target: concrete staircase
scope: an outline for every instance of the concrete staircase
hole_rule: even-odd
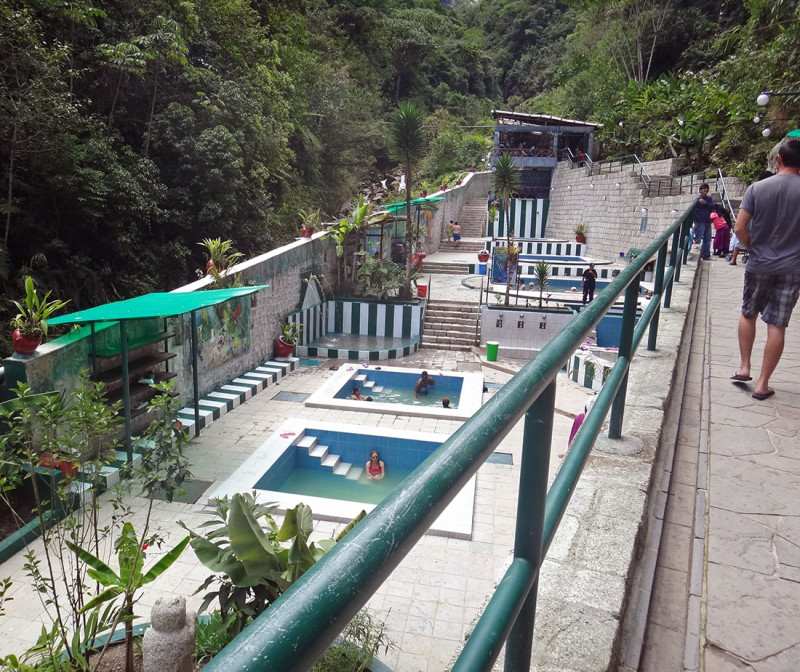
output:
[[[481,238],[485,236],[485,225],[487,214],[487,204],[485,196],[472,197],[462,208],[458,220],[462,230],[462,236],[466,238]]]
[[[463,261],[438,261],[434,262],[424,261],[421,271],[424,274],[439,274],[458,275],[465,276],[468,272],[468,263],[466,259]]]
[[[309,456],[314,457],[319,459],[322,465],[331,469],[334,475],[342,476],[346,479],[351,480],[358,480],[364,471],[364,467],[354,465],[350,463],[342,461],[340,456],[330,453],[329,447],[318,443],[318,438],[311,436],[305,435],[295,441],[295,445],[308,451]]]
[[[484,240],[471,240],[462,238],[462,239],[458,244],[453,241],[440,241],[439,252],[465,252],[476,253],[482,250],[487,246]]]
[[[470,302],[429,301],[426,308],[420,347],[454,351],[468,351],[480,342],[480,333],[476,334],[476,324],[479,325],[480,313],[478,304]]]

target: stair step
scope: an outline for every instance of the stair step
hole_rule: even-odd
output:
[[[297,446],[309,450],[313,449],[316,444],[317,444],[318,438],[313,436],[308,435],[304,435],[294,443]]]
[[[339,463],[341,459],[339,455],[332,454],[328,453],[321,461],[321,464],[326,467],[330,467],[334,470]]]
[[[373,392],[378,393],[382,392],[384,390],[384,386],[379,385],[375,385],[372,389]]]
[[[364,468],[360,467],[352,466],[352,464],[350,468],[344,477],[349,480],[358,480],[364,472]]]
[[[368,390],[372,390],[373,389],[375,385],[375,381],[369,380],[365,380],[363,384],[363,388]]]
[[[323,460],[328,456],[329,450],[328,446],[316,444],[309,452],[310,456],[319,458]]]
[[[361,374],[356,376],[352,379],[355,381],[364,384],[367,379],[367,375],[365,374]]]
[[[336,475],[341,475],[346,476],[350,469],[351,469],[352,465],[351,463],[344,462],[340,462],[333,468],[333,473]]]

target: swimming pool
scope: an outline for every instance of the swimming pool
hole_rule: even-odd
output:
[[[302,502],[311,506],[315,519],[349,522],[363,509],[370,512],[422,462],[447,439],[448,435],[373,427],[355,427],[351,424],[321,422],[294,418],[288,420],[253,453],[231,476],[209,495],[208,501],[242,492],[257,491],[261,502],[275,502],[282,512]],[[464,538],[471,537],[476,478],[473,476],[450,504],[441,513],[428,532],[434,534]],[[386,466],[386,477],[380,481],[369,481],[363,474],[364,465],[372,449],[378,449]]]
[[[412,389],[421,375],[422,369],[417,369],[353,364],[341,367],[322,387],[305,401],[305,406],[351,411],[355,410],[377,413],[387,413],[446,419],[465,420],[473,415],[483,403],[483,377],[482,373],[428,370],[435,383],[428,394],[415,398]],[[363,396],[373,396],[373,401],[359,401],[351,399],[353,387],[361,387]],[[451,399],[451,408],[443,408],[442,403],[443,396]]]

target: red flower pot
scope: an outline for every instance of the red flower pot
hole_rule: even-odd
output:
[[[70,461],[60,460],[48,453],[43,453],[40,457],[40,466],[47,468],[56,469],[62,472],[65,477],[71,479],[77,474],[78,468],[78,464]]]
[[[311,238],[313,234],[313,230],[307,227],[303,224],[301,227],[300,236],[306,238]]]
[[[15,329],[12,335],[12,343],[14,351],[19,354],[26,355],[33,354],[42,341],[42,337],[32,337],[22,334],[19,329]]]
[[[285,343],[281,338],[274,340],[274,356],[283,358],[290,357],[294,353],[295,345],[293,344]]]
[[[448,186],[447,183],[442,183],[441,186],[441,191],[447,190]]]
[[[581,243],[586,243],[586,236],[576,235],[576,242]]]
[[[427,191],[423,190],[424,191],[420,191],[420,198],[426,198],[427,196]]]
[[[485,263],[489,260],[490,254],[487,252],[479,252],[478,255],[479,262],[484,263]]]

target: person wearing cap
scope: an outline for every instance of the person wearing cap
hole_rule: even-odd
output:
[[[595,263],[590,263],[588,268],[584,271],[582,276],[583,298],[583,303],[587,303],[587,295],[589,301],[593,301],[597,277],[597,273],[594,267]]]
[[[800,294],[800,137],[790,135],[780,143],[777,160],[778,174],[750,185],[745,193],[735,224],[735,232],[740,242],[751,253],[745,268],[742,306],[738,329],[738,337],[741,359],[739,368],[730,378],[735,383],[745,383],[751,380],[751,355],[756,334],[756,320],[759,314],[768,327],[761,369],[751,396],[760,402],[775,394],[775,390],[769,386],[770,378],[780,359],[784,348],[785,332]]]
[[[715,204],[713,199],[709,194],[709,185],[704,183],[699,186],[699,194],[695,199],[695,221],[694,244],[701,244],[701,258],[704,260],[710,260],[711,256],[711,220],[710,216]]]

